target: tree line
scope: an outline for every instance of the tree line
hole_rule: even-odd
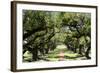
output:
[[[43,56],[56,48],[57,44],[61,43],[65,44],[68,48],[70,50],[74,52],[74,53],[78,53],[83,56],[84,56],[88,59],[90,59],[91,47],[91,14],[89,13],[85,13],[69,12],[61,12],[45,11],[41,11],[27,10],[23,10],[23,55],[26,51],[30,51],[31,52],[33,56],[32,57],[32,61],[36,61],[44,57],[41,56]]]

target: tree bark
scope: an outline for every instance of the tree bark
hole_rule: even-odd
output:
[[[32,53],[32,61],[37,61],[38,59],[38,49],[37,48],[33,48]]]
[[[90,58],[89,53],[91,49],[91,47],[89,46],[85,54],[85,55],[87,59],[91,59],[91,56]]]
[[[83,55],[82,54],[82,48],[83,48],[81,44],[79,47],[79,54]]]

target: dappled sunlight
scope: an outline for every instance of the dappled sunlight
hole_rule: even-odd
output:
[[[49,11],[27,10],[23,10],[23,62],[35,62],[52,61],[60,61],[77,60],[82,60],[91,59],[91,14],[89,13],[70,12],[65,12]]]

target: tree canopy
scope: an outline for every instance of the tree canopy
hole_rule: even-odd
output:
[[[36,61],[43,57],[41,56],[43,56],[56,48],[58,44],[65,44],[69,50],[73,51],[74,53],[78,53],[83,56],[84,56],[88,59],[92,58],[91,57],[90,55],[91,47],[91,14],[89,13],[70,12],[64,12],[48,11],[41,11],[27,10],[23,10],[23,55],[26,51],[30,51],[31,52],[33,56],[32,57],[32,61]]]

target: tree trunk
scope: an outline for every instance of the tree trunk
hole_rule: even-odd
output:
[[[37,61],[38,59],[38,52],[37,48],[33,48],[32,53],[32,61]]]
[[[87,59],[91,59],[91,56],[90,58],[89,53],[91,49],[91,47],[89,46],[85,54],[85,55]]]
[[[82,54],[82,45],[80,45],[79,48],[79,54],[83,55]]]
[[[75,47],[74,49],[74,53],[77,53],[77,49]]]

